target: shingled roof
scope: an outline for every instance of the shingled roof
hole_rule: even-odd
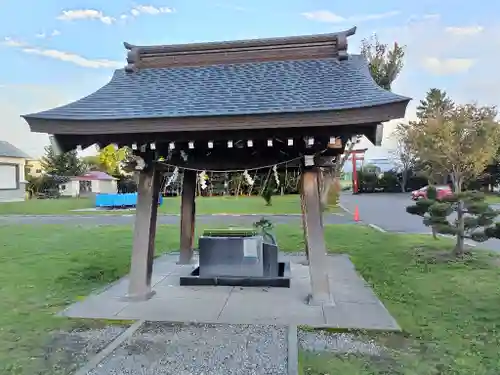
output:
[[[19,158],[27,159],[31,157],[13,145],[8,142],[0,140],[0,157],[4,157]]]
[[[245,115],[337,110],[369,107],[400,102],[408,102],[409,98],[392,93],[381,88],[371,78],[366,62],[361,56],[354,55],[345,60],[328,59],[301,60],[172,68],[154,68],[140,70],[134,73],[127,73],[122,69],[116,71],[109,83],[89,96],[64,106],[39,113],[23,116],[28,119],[83,120],[103,120],[136,119],[201,116]]]

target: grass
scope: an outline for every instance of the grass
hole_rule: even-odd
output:
[[[500,194],[496,193],[487,193],[486,196],[485,201],[490,204],[500,204]]]
[[[404,329],[405,335],[373,335],[377,340],[392,348],[391,356],[383,360],[365,357],[300,354],[303,375],[336,374],[486,374],[495,374],[500,365],[499,345],[500,311],[498,304],[500,294],[499,269],[486,252],[464,262],[432,263],[434,253],[451,248],[452,242],[447,239],[433,240],[427,236],[380,233],[361,226],[337,225],[326,227],[326,238],[331,252],[349,253],[357,267]],[[66,373],[64,368],[51,368],[44,356],[50,333],[56,330],[69,330],[83,322],[55,317],[55,313],[99,287],[127,273],[132,241],[132,228],[125,226],[107,226],[7,225],[0,228],[0,374],[44,375]],[[285,252],[303,250],[302,231],[298,225],[279,225],[276,229],[279,245]],[[156,238],[158,253],[178,248],[179,228],[172,226],[159,226]]]
[[[449,251],[451,244],[448,240],[441,239],[437,241],[419,236],[397,235],[385,233],[353,233],[348,244],[338,240],[334,230],[328,230],[327,234],[328,242],[335,245],[335,251],[350,253],[358,270],[371,285],[404,330],[404,334],[370,334],[371,338],[388,347],[391,353],[385,358],[371,358],[366,356],[302,353],[300,357],[303,375],[338,374],[374,375],[391,374],[411,375],[418,374],[452,374],[456,375],[477,374],[497,374],[500,367],[500,355],[498,351],[500,344],[500,310],[497,305],[500,297],[499,269],[496,256],[480,252],[463,261],[443,261],[443,251]]]
[[[266,206],[265,201],[260,197],[256,196],[246,197],[237,197],[231,196],[223,197],[219,196],[215,197],[197,197],[196,202],[197,214],[215,214],[219,213],[238,214],[296,214],[300,213],[300,199],[298,195],[286,195],[272,197],[272,206]],[[109,214],[123,214],[123,210],[83,211],[71,211],[77,209],[94,208],[94,202],[92,199],[80,198],[62,198],[58,199],[39,200],[35,199],[22,202],[16,202],[0,203],[0,215],[59,215],[78,214],[83,215],[108,213]],[[165,198],[159,212],[162,214],[179,214],[180,202],[180,197]]]

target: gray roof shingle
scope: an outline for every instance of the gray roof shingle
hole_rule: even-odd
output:
[[[122,69],[115,72],[110,82],[95,92],[75,102],[53,109],[25,116],[26,118],[84,120],[107,120],[173,117],[239,115],[335,110],[368,107],[398,102],[408,101],[409,98],[394,94],[379,87],[371,78],[365,59],[358,55],[350,55],[348,60],[326,59],[264,62],[190,67],[162,68],[143,69],[133,73],[127,73]]]
[[[30,156],[11,144],[5,141],[0,140],[0,157],[24,158],[30,158]]]

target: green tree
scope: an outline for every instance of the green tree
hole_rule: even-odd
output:
[[[128,157],[130,153],[130,149],[127,147],[118,148],[114,145],[110,144],[99,151],[98,159],[100,164],[106,173],[115,176],[119,176],[122,174],[120,168],[120,163]]]
[[[449,97],[445,91],[435,88],[431,88],[427,93],[425,99],[421,100],[417,108],[417,117],[419,121],[423,121],[428,118],[434,118],[438,116],[445,116],[451,112],[455,106],[454,102]]]
[[[48,174],[58,176],[77,176],[83,174],[86,170],[85,166],[78,157],[76,151],[71,151],[64,153],[56,153],[53,147],[50,145],[45,147],[45,155],[42,157],[41,162],[43,168]]]
[[[82,158],[82,162],[86,167],[87,170],[92,171],[106,171],[105,167],[102,166],[100,160],[99,155],[89,155],[91,156],[86,156]]]
[[[482,215],[474,208],[474,204],[479,204],[479,198],[469,192],[462,192],[465,183],[480,176],[488,165],[495,157],[500,144],[500,126],[495,120],[497,110],[493,107],[485,106],[481,107],[475,104],[467,104],[454,107],[446,116],[439,115],[421,122],[410,130],[409,138],[412,149],[420,160],[425,161],[432,169],[452,178],[454,196],[450,198],[450,203],[433,204],[429,209],[437,211],[430,216],[441,219],[444,212],[455,211],[457,216],[457,224],[452,230],[449,224],[435,222],[436,229],[442,232],[455,234],[457,240],[454,253],[458,256],[462,255],[464,250],[464,239],[467,238],[470,225],[467,221],[466,214]],[[484,216],[479,216],[481,221],[484,222]]]
[[[433,119],[450,116],[455,107],[455,104],[445,91],[435,88],[431,88],[426,94],[425,99],[421,100],[417,108],[417,121],[411,122],[405,125],[401,124],[396,131],[398,142],[402,144],[404,151],[402,157],[406,157],[410,154],[413,159],[414,169],[426,176],[431,184],[447,184],[449,176],[446,171],[441,170],[424,159],[420,158],[415,158],[415,154],[411,149],[411,140],[408,138],[419,132],[419,127],[426,123],[429,119]]]
[[[362,40],[361,45],[361,54],[365,57],[368,62],[371,75],[375,82],[381,87],[387,90],[391,90],[392,84],[399,75],[404,65],[405,47],[400,45],[396,42],[390,47],[389,45],[380,42],[377,35],[373,35],[371,38]]]

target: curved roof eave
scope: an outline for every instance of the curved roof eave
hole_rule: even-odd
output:
[[[392,103],[409,102],[411,98],[395,94],[379,87],[372,78],[365,60],[360,56],[353,55],[347,60],[340,62],[335,59],[301,60],[208,66],[200,67],[147,69],[137,73],[129,74],[122,69],[116,70],[108,83],[93,93],[72,103],[44,111],[21,116],[26,120],[35,119],[60,120],[93,121],[195,117],[242,115],[258,115],[284,113],[331,111],[381,106]]]

